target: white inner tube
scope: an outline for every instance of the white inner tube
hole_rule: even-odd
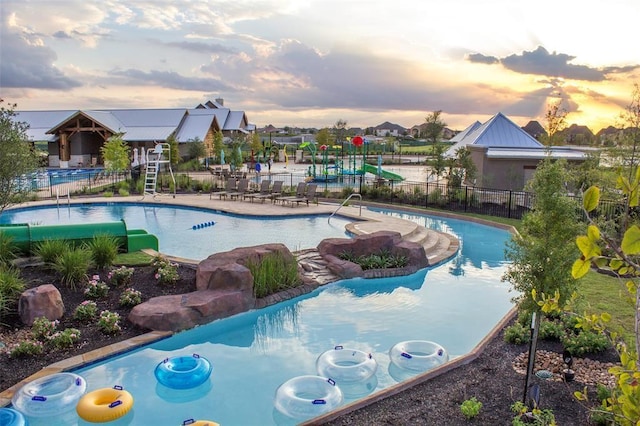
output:
[[[328,377],[334,379],[338,384],[363,381],[368,379],[377,372],[377,362],[373,359],[372,355],[359,350],[346,349],[341,346],[336,346],[335,348],[327,351],[320,355],[316,362],[316,366],[319,376]]]
[[[278,411],[287,416],[294,419],[307,419],[315,417],[333,410],[343,402],[343,394],[333,380],[325,377],[307,375],[295,377],[287,381],[278,387],[275,396],[274,406]]]
[[[399,368],[415,371],[426,371],[439,366],[445,363],[449,360],[449,356],[446,350],[440,345],[434,342],[417,340],[399,342],[390,349],[389,354],[391,362]]]
[[[71,373],[58,373],[40,378],[26,384],[15,393],[12,399],[12,404],[15,409],[27,416],[34,417],[46,417],[58,415],[74,409],[78,401],[85,392],[87,386],[86,382],[81,376]]]

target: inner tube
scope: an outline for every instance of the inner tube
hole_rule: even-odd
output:
[[[109,422],[120,418],[127,414],[133,407],[133,398],[131,394],[120,386],[115,386],[112,388],[102,388],[88,393],[81,398],[76,407],[77,414],[84,420],[89,422],[98,423]]]
[[[449,356],[446,350],[440,345],[434,342],[421,340],[402,341],[395,345],[390,349],[389,354],[390,359],[393,364],[400,368],[415,371],[426,371],[439,366],[445,363],[449,360]]]
[[[26,420],[23,414],[16,410],[9,408],[0,408],[0,425],[5,426],[26,426],[27,424]]]
[[[184,356],[168,358],[159,363],[156,367],[154,372],[155,376],[159,383],[170,388],[177,389],[189,389],[200,385],[209,379],[213,368],[207,359],[196,354],[190,356]]]
[[[342,392],[334,380],[324,377],[307,375],[292,378],[279,386],[276,392],[274,404],[275,408],[284,415],[294,419],[309,419],[333,410],[343,403],[343,396]]]
[[[374,375],[377,369],[377,364],[370,353],[366,353],[360,350],[346,349],[341,346],[336,347],[321,354],[316,361],[316,367],[319,375],[325,377],[329,377],[335,380],[339,385],[343,383],[364,381]]]
[[[183,420],[182,426],[219,426],[219,423],[208,420],[199,420],[189,419],[184,421]]]
[[[86,382],[81,376],[71,373],[58,373],[40,378],[26,384],[15,393],[12,399],[12,404],[14,408],[23,414],[29,417],[44,417],[57,416],[73,409],[78,401],[86,391]]]

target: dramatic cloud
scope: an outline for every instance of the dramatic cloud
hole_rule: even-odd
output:
[[[575,80],[592,81],[597,82],[606,80],[607,74],[614,73],[627,73],[639,68],[639,65],[622,67],[593,68],[582,65],[576,65],[569,63],[576,58],[567,54],[557,53],[549,53],[544,47],[539,46],[535,51],[525,51],[520,54],[513,54],[503,58],[498,58],[491,56],[487,56],[478,53],[467,55],[467,60],[473,63],[490,64],[488,65],[501,63],[505,68],[519,73],[549,76]]]
[[[113,70],[108,74],[113,77],[118,77],[118,79],[113,81],[126,86],[157,86],[174,89],[199,91],[224,90],[234,90],[233,87],[217,79],[211,78],[202,78],[186,77],[174,72],[153,71],[147,72],[131,69],[125,70]]]

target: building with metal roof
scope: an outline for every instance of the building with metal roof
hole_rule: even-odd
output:
[[[101,148],[112,135],[121,134],[125,142],[143,152],[159,143],[165,143],[171,138],[175,138],[178,143],[180,155],[186,156],[188,152],[188,144],[197,141],[203,142],[209,154],[213,153],[213,141],[215,133],[220,131],[227,140],[242,138],[256,130],[255,126],[249,123],[246,114],[242,111],[233,111],[224,107],[222,98],[192,108],[156,109],[73,110],[55,111],[16,111],[16,120],[27,123],[29,127],[26,132],[29,139],[34,142],[39,141],[48,142],[49,166],[63,168],[102,165]]]
[[[587,154],[582,150],[572,147],[546,147],[504,115],[500,112],[481,125],[479,122],[474,123],[455,137],[455,143],[445,153],[445,157],[456,158],[458,149],[467,148],[470,152],[472,161],[476,167],[477,173],[474,185],[502,189],[521,190],[532,176],[540,162],[545,158],[564,159],[570,162],[584,162],[587,158]]]

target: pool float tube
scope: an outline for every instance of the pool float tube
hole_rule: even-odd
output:
[[[343,396],[342,392],[333,379],[317,376],[306,375],[295,377],[287,381],[278,387],[275,396],[274,406],[281,413],[291,418],[298,419],[305,419],[312,418],[333,410],[343,402]]]
[[[86,382],[81,376],[71,373],[58,373],[40,378],[26,384],[15,393],[12,399],[12,404],[14,408],[23,414],[29,417],[50,417],[57,416],[73,409],[78,401],[86,391]]]
[[[319,375],[325,377],[329,377],[340,384],[350,382],[357,382],[369,379],[377,371],[377,364],[372,355],[358,350],[346,349],[341,346],[336,346],[335,348],[327,351],[320,355],[316,362],[316,367]]]
[[[189,389],[200,385],[209,379],[213,368],[210,363],[206,358],[200,357],[197,353],[192,356],[185,356],[168,358],[159,363],[156,367],[154,372],[156,379],[163,385],[175,389]]]
[[[0,425],[5,426],[26,426],[27,424],[26,420],[23,414],[16,410],[9,408],[0,408]]]
[[[400,368],[415,371],[426,371],[442,365],[449,360],[449,355],[443,347],[435,342],[419,340],[414,340],[410,341],[405,341],[398,343],[391,348],[389,352],[390,359],[393,364]]]
[[[83,420],[94,423],[102,423],[112,421],[120,418],[127,414],[133,407],[133,398],[131,394],[120,386],[115,386],[112,388],[102,388],[88,393],[81,398],[76,407],[76,412]]]
[[[193,426],[219,426],[219,423],[207,420],[199,420],[190,419],[183,421],[182,426],[188,426],[186,425]]]

